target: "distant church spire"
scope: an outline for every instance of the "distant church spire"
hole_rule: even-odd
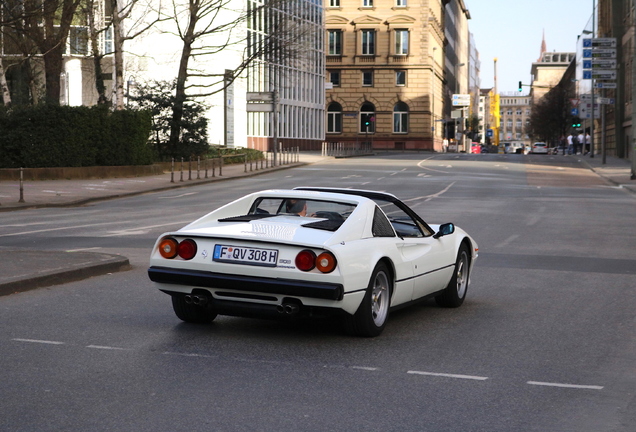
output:
[[[547,48],[545,38],[545,28],[543,31],[542,41],[541,45],[540,56],[538,60],[540,62],[543,56],[543,55],[547,50]]]

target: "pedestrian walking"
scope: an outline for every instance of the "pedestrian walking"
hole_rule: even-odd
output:
[[[585,154],[588,154],[591,150],[591,137],[588,132],[587,134],[586,132],[585,139]]]
[[[582,149],[585,142],[585,137],[583,133],[583,131],[580,131],[577,137],[577,145],[576,154],[580,154],[582,153]]]
[[[567,138],[568,149],[567,150],[567,154],[570,155],[572,154],[574,147],[574,137],[572,133],[570,133]],[[565,155],[565,150],[564,153]]]

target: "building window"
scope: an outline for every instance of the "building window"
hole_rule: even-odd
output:
[[[395,55],[408,55],[409,35],[408,30],[400,29],[402,30],[395,30]]]
[[[70,27],[68,39],[70,47],[70,54],[75,55],[88,55],[88,27]]]
[[[408,133],[408,105],[403,102],[399,102],[394,106],[393,113],[393,133]]]
[[[406,86],[406,71],[404,70],[399,70],[395,72],[396,80],[396,86]]]
[[[360,133],[375,133],[375,108],[373,104],[366,101],[361,107],[360,112]]]
[[[396,7],[406,7],[407,5],[407,0],[396,0]]]
[[[516,114],[518,115],[522,115],[522,110],[523,109],[519,108],[516,110]]]
[[[361,41],[362,42],[361,51],[362,55],[375,55],[375,30],[362,30]]]
[[[373,70],[363,70],[362,73],[362,86],[369,87],[373,86]]]
[[[329,0],[329,7],[334,8],[340,7],[340,0]]]
[[[507,121],[506,125],[508,129],[512,128],[512,120],[511,119],[507,120]]]
[[[516,122],[516,126],[517,128],[521,128],[522,126],[522,121],[521,119],[517,119]]]
[[[342,133],[342,108],[340,104],[335,102],[331,102],[327,109],[327,133]]]
[[[328,30],[328,55],[338,56],[342,55],[342,30]]]
[[[373,7],[373,0],[362,0],[362,7]]]
[[[113,27],[111,24],[105,31],[103,37],[103,41],[104,45],[103,52],[105,54],[112,54],[113,52]]]
[[[329,74],[330,82],[332,83],[333,87],[340,87],[341,83],[341,73],[338,69],[338,71],[333,71],[333,70],[328,72]]]
[[[508,108],[507,113],[507,115],[512,115],[512,108]]]

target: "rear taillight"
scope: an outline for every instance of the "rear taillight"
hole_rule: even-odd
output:
[[[316,255],[313,251],[309,250],[304,250],[299,252],[295,259],[295,263],[297,268],[303,271],[309,271],[315,268]]]
[[[335,256],[329,252],[322,252],[316,259],[316,267],[323,273],[327,273],[332,272],[336,268],[337,262]]]
[[[185,239],[179,243],[178,248],[178,254],[181,258],[185,260],[189,260],[193,258],[196,254],[197,250],[197,245],[193,240],[189,239]]]
[[[317,256],[312,250],[304,250],[299,252],[295,260],[296,267],[300,270],[305,271],[310,271],[316,268],[323,273],[328,273],[333,271],[337,265],[337,261],[334,255],[329,252],[324,252]]]
[[[177,240],[171,237],[167,237],[162,240],[159,245],[159,251],[162,257],[167,259],[171,259],[176,257],[178,253],[177,248],[178,250],[178,244]]]
[[[174,237],[166,237],[160,241],[158,248],[161,256],[166,259],[173,259],[178,256],[185,260],[189,260],[195,257],[197,250],[197,245],[194,240],[188,239],[178,242]]]

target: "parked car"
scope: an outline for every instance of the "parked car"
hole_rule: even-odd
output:
[[[465,299],[474,263],[478,255],[477,242],[453,223],[429,224],[395,196],[387,193],[359,190],[304,187],[291,190],[267,190],[248,195],[213,211],[179,230],[162,234],[152,249],[148,274],[159,290],[171,296],[174,313],[185,322],[208,323],[218,315],[263,316],[287,318],[319,315],[342,316],[349,333],[367,337],[379,335],[385,327],[391,309],[431,296],[443,307],[459,307]]]
[[[471,146],[471,153],[477,154],[482,153],[482,147],[480,143],[474,142],[473,142]]]
[[[531,153],[536,154],[548,154],[548,147],[546,143],[542,142],[534,142],[532,146]]]

